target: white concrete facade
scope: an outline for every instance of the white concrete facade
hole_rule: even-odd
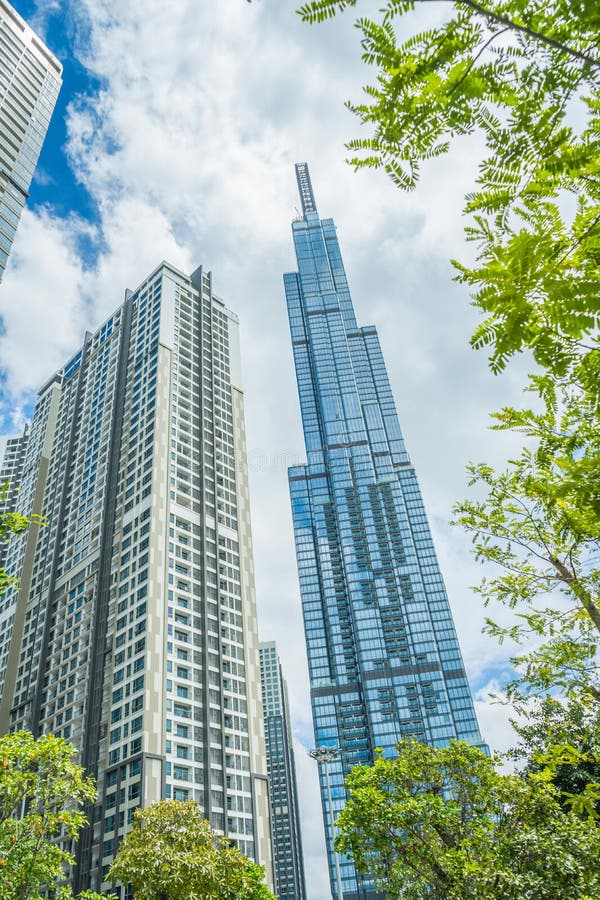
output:
[[[163,262],[134,292],[127,291],[124,303],[40,392],[32,425],[20,509],[28,512],[35,498],[48,526],[12,542],[8,561],[21,576],[21,589],[3,600],[15,623],[6,656],[6,686],[0,705],[0,728],[60,733],[79,749],[82,761],[98,778],[99,799],[89,812],[94,822],[79,844],[75,887],[107,888],[106,872],[135,809],[163,798],[195,799],[215,829],[233,839],[244,853],[264,865],[272,884],[270,832],[241,386],[237,319],[212,292],[211,275],[200,268],[190,278]]]

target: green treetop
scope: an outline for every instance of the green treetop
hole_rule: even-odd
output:
[[[17,732],[0,737],[0,895],[3,900],[39,900],[46,895],[45,887],[52,888],[63,881],[66,867],[75,863],[69,846],[78,839],[80,830],[86,822],[82,809],[85,802],[95,800],[96,792],[93,782],[74,761],[75,750],[61,738],[47,735],[36,740],[29,732]],[[59,894],[61,898],[71,897],[70,889],[63,887]],[[81,898],[101,899],[89,892]]]
[[[386,759],[379,755],[372,766],[356,766],[345,780],[349,798],[337,821],[339,835],[335,843],[338,851],[351,856],[358,870],[374,874],[377,886],[392,900],[517,900],[530,897],[540,900],[598,900],[600,896],[600,870],[597,863],[597,849],[600,833],[597,824],[561,807],[556,789],[546,775],[515,776],[498,774],[492,761],[476,748],[458,741],[443,749],[425,746],[413,740],[399,743],[397,759]]]
[[[145,809],[136,809],[132,829],[123,840],[109,873],[109,879],[132,886],[137,900],[275,900],[263,882],[264,869],[245,857],[225,838],[212,831],[210,825],[202,816],[197,803],[189,800],[184,802],[174,801],[161,801]]]

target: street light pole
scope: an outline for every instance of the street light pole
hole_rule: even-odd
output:
[[[341,753],[341,748],[337,747],[323,747],[325,746],[308,751],[308,755],[324,768],[325,772],[327,797],[328,815],[331,829],[332,841],[332,849],[334,860],[337,890],[337,900],[343,900],[343,897],[339,859],[338,855],[333,845],[334,837],[334,812],[329,769],[329,764],[335,760]]]

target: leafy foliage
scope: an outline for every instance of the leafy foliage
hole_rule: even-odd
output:
[[[82,809],[84,802],[94,800],[96,793],[92,780],[84,775],[83,769],[73,761],[74,749],[62,739],[49,735],[36,739],[28,732],[18,732],[0,737],[0,896],[5,900],[37,900],[43,896],[42,886],[53,886],[64,878],[64,867],[73,864],[74,858],[70,850],[71,842],[77,841],[80,829],[86,822]],[[62,887],[58,895],[65,900],[73,895],[67,887]],[[88,891],[85,900],[94,900],[97,896]]]
[[[543,692],[557,686],[572,696],[587,692],[600,701],[598,646],[600,639],[600,517],[596,473],[600,467],[600,421],[566,391],[560,408],[550,402],[543,413],[507,409],[498,414],[498,427],[520,429],[538,442],[535,449],[524,449],[502,474],[483,464],[469,467],[472,483],[484,491],[484,501],[464,501],[455,507],[455,521],[472,534],[476,558],[499,565],[501,574],[483,581],[477,589],[487,606],[493,599],[518,610],[514,625],[502,627],[487,619],[487,630],[501,640],[508,637],[520,643],[527,642],[529,650],[513,658],[521,673],[518,681],[509,686],[509,693],[518,697],[520,680],[531,690]]]
[[[520,739],[518,746],[507,754],[515,760],[525,761],[524,770],[526,774],[543,772],[548,776],[559,793],[559,801],[564,808],[571,809],[585,817],[600,819],[600,715],[597,708],[573,702],[564,705],[551,697],[547,697],[533,709],[528,708],[526,722],[511,722]]]
[[[501,372],[515,355],[527,351],[537,366],[529,387],[537,396],[532,409],[502,409],[496,427],[522,431],[528,448],[499,475],[486,465],[470,467],[472,483],[483,492],[484,501],[459,503],[455,519],[472,534],[477,559],[502,566],[504,574],[480,585],[484,601],[498,600],[518,610],[517,625],[508,631],[489,621],[489,631],[500,638],[536,639],[538,647],[517,658],[527,690],[542,691],[558,686],[573,694],[584,690],[600,698],[596,667],[600,627],[600,492],[600,137],[600,8],[595,0],[454,0],[443,23],[403,39],[412,13],[429,0],[386,0],[379,20],[357,18],[365,64],[375,71],[375,82],[365,88],[366,102],[347,104],[371,133],[349,143],[353,166],[383,168],[402,190],[415,188],[423,162],[446,153],[455,138],[480,132],[487,146],[472,192],[466,196],[466,238],[477,246],[475,264],[454,263],[458,280],[469,288],[482,319],[470,341],[474,347],[487,349],[492,372]],[[321,21],[357,4],[359,0],[312,0],[298,11],[307,22]],[[561,603],[551,601],[555,593],[562,594]]]
[[[132,886],[137,900],[275,900],[263,882],[264,869],[245,857],[226,839],[213,832],[194,801],[183,801],[163,801],[135,812],[133,826],[122,842],[109,874],[110,879]]]
[[[378,754],[372,766],[356,766],[347,778],[348,801],[338,820],[337,850],[351,856],[359,870],[374,873],[378,886],[389,898],[447,900],[520,900],[524,897],[534,897],[538,900],[598,900],[600,896],[600,874],[595,857],[600,831],[595,824],[561,808],[556,789],[545,775],[514,776],[497,774],[493,761],[476,748],[457,741],[442,750],[406,740],[398,745],[398,758],[389,760]]]

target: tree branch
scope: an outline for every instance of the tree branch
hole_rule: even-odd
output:
[[[472,70],[476,62],[491,43],[498,37],[510,29],[506,27],[492,34],[490,38],[486,41],[476,54],[471,60],[467,69],[455,85],[451,89],[448,94],[451,94],[462,84]]]
[[[570,47],[551,37],[533,29],[526,25],[515,22],[508,17],[487,9],[475,0],[444,0],[444,1],[466,6],[490,21],[500,24],[512,30],[525,34],[529,37],[546,44],[563,53],[581,61],[594,68],[600,69],[600,62],[587,54]],[[354,6],[356,2],[346,2],[339,0],[330,3],[326,12],[314,8],[320,4],[313,2],[305,5],[298,10],[302,20],[311,23],[336,15],[335,6],[340,12],[347,6]],[[385,19],[390,19],[395,15],[394,8],[397,4],[393,0],[389,0],[388,10],[385,14]],[[418,2],[437,2],[437,0],[418,0]]]
[[[593,696],[596,701],[600,702],[600,690],[593,685],[585,685],[585,689]]]
[[[551,272],[558,268],[591,233],[600,222],[600,214],[598,214],[577,240],[573,242],[569,248],[556,262],[549,271]],[[587,348],[591,350],[596,348]]]
[[[518,24],[507,17],[489,10],[473,0],[453,0],[459,5],[465,5],[489,20],[496,22],[516,31],[521,32],[534,39],[546,44],[591,66],[600,69],[600,60],[596,60],[587,54],[569,47],[557,40],[533,29],[525,25]],[[426,0],[426,2],[431,2],[431,0]]]
[[[554,557],[550,557],[550,561],[563,580],[571,589],[580,601],[583,607],[588,614],[597,631],[600,633],[600,610],[596,604],[589,591],[584,588],[572,572],[558,559]]]

